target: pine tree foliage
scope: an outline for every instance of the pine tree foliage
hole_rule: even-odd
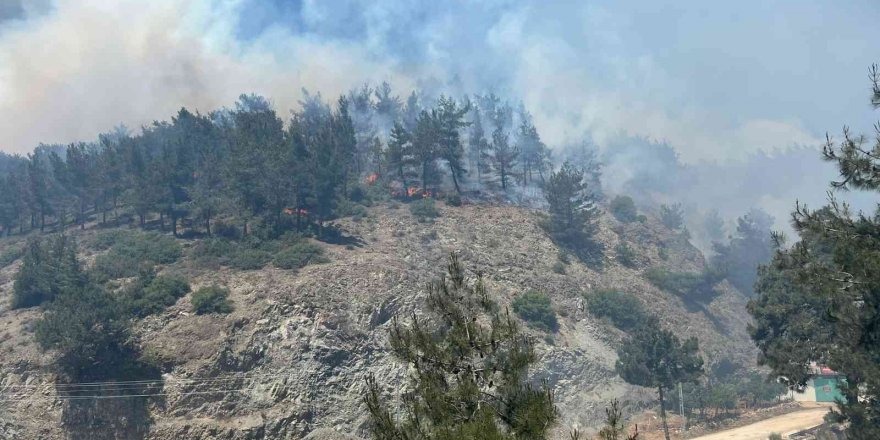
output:
[[[605,424],[600,430],[597,438],[600,440],[637,440],[639,435],[637,424],[632,434],[626,434],[626,426],[624,420],[622,411],[618,400],[615,398],[605,410],[606,416],[606,420]],[[587,440],[576,427],[570,433],[569,440]]]
[[[615,366],[617,373],[630,384],[657,389],[663,423],[665,438],[670,439],[665,410],[665,393],[681,382],[695,382],[703,373],[703,360],[699,354],[698,340],[692,337],[682,343],[671,331],[662,328],[656,318],[651,318],[643,325],[634,330],[618,351],[618,360]]]
[[[498,176],[502,189],[505,190],[512,184],[511,180],[516,176],[515,171],[515,167],[518,162],[519,150],[510,144],[508,135],[501,127],[497,127],[494,131],[492,136],[491,153],[490,157],[492,165]]]
[[[660,207],[660,218],[663,225],[672,230],[676,230],[682,228],[684,225],[684,212],[681,203],[675,203],[670,205],[662,204]]]
[[[411,388],[402,398],[402,417],[395,417],[382,397],[379,384],[372,378],[367,381],[368,388],[365,401],[370,414],[372,436],[378,440],[464,439],[485,440],[542,439],[557,417],[552,394],[545,386],[536,386],[527,381],[528,368],[536,359],[532,342],[521,333],[516,319],[500,311],[492,300],[481,277],[470,284],[465,276],[465,270],[457,256],[452,255],[449,260],[447,276],[428,285],[427,318],[413,315],[410,324],[404,325],[395,318],[390,335],[391,348],[395,356],[412,368]]]
[[[31,155],[3,160],[0,170],[0,183],[6,191],[0,192],[0,236],[34,230],[60,232],[73,225],[84,228],[91,222],[135,223],[144,228],[156,226],[175,235],[179,233],[213,235],[213,223],[231,224],[248,236],[256,228],[258,234],[278,236],[292,229],[307,233],[322,233],[326,223],[340,216],[350,215],[352,203],[364,202],[353,197],[365,181],[377,188],[384,185],[388,195],[409,193],[414,186],[423,194],[467,189],[473,180],[478,185],[498,182],[506,193],[515,185],[543,181],[549,166],[549,152],[524,107],[514,112],[510,104],[492,94],[459,100],[445,95],[431,101],[413,91],[404,103],[386,82],[378,87],[362,86],[330,102],[304,89],[300,109],[292,111],[287,121],[264,96],[241,94],[233,106],[203,114],[182,108],[167,121],[156,121],[133,132],[121,126],[99,136],[97,142],[38,146]],[[382,191],[371,190],[370,200],[382,197]]]
[[[550,216],[549,221],[543,225],[556,243],[570,250],[584,261],[595,263],[601,261],[602,245],[593,238],[598,228],[598,220],[600,213],[593,192],[588,188],[582,171],[574,167],[571,162],[566,161],[558,171],[551,173],[543,188],[544,195],[548,203]]]
[[[845,401],[838,403],[838,418],[848,422],[847,438],[861,440],[880,438],[880,304],[880,209],[872,215],[851,212],[848,206],[832,195],[828,206],[814,211],[798,204],[791,219],[800,239],[788,248],[780,246],[770,264],[760,269],[756,290],[757,295],[748,305],[754,320],[751,334],[762,354],[760,360],[795,387],[801,386],[810,378],[812,362],[823,364],[844,375],[846,380],[842,387]],[[879,191],[880,180],[880,127],[876,127],[877,135],[872,146],[863,136],[854,136],[846,129],[839,144],[829,138],[823,152],[825,159],[837,165],[841,178],[831,185],[842,190]],[[872,102],[878,107],[878,74],[876,65],[870,69],[873,89]],[[777,242],[782,245],[782,237],[776,234]]]
[[[23,263],[16,275],[13,287],[12,308],[34,307],[53,300],[58,297],[65,291],[72,290],[77,291],[83,289],[89,281],[82,269],[76,255],[76,245],[72,238],[60,235],[46,242],[36,239],[29,240],[24,253]]]
[[[749,296],[754,294],[754,286],[757,276],[757,268],[761,265],[768,263],[773,256],[774,246],[771,236],[771,229],[773,218],[760,209],[753,209],[745,215],[737,219],[737,228],[729,243],[725,244],[717,242],[712,244],[716,254],[712,260],[713,266],[720,269],[726,274],[726,278],[739,290]]]
[[[468,158],[470,167],[469,171],[476,174],[475,179],[478,184],[482,184],[484,179],[492,170],[490,162],[491,158],[490,151],[491,145],[486,139],[485,131],[483,127],[481,112],[479,108],[475,106],[471,109],[473,114],[470,129],[468,136]]]

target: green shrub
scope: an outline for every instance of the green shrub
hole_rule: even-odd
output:
[[[132,232],[118,229],[104,231],[97,234],[85,243],[92,249],[102,251],[108,249],[121,240],[124,236],[133,234]]]
[[[365,218],[368,214],[367,208],[362,204],[346,199],[341,199],[337,204],[334,212],[339,217],[353,217],[357,219]]]
[[[669,229],[676,230],[682,227],[684,223],[684,212],[680,203],[676,203],[672,205],[661,205],[660,210],[660,218],[662,223]]]
[[[768,440],[783,440],[783,437],[778,433],[772,433],[768,436]]]
[[[231,302],[228,300],[229,290],[215,285],[201,288],[194,293],[191,300],[194,312],[199,315],[215,313],[224,314],[230,313],[233,309]]]
[[[171,237],[155,233],[132,233],[119,236],[106,253],[96,258],[93,272],[99,281],[135,276],[145,267],[151,267],[157,264],[169,264],[178,260],[182,253],[182,247]]]
[[[272,254],[266,251],[258,249],[250,249],[246,248],[240,250],[232,255],[229,261],[229,265],[240,270],[255,270],[262,269],[268,262],[272,260]]]
[[[611,200],[609,208],[613,216],[620,221],[626,223],[634,222],[638,220],[638,213],[634,202],[632,198],[628,196],[617,196]]]
[[[657,287],[663,290],[688,300],[702,302],[708,302],[715,298],[718,294],[715,288],[718,283],[723,280],[724,274],[714,270],[706,270],[700,273],[682,272],[674,272],[660,268],[653,268],[646,271],[645,275],[646,279]]]
[[[156,276],[150,272],[143,275],[136,281],[126,288],[120,300],[123,310],[131,316],[144,317],[154,314],[160,313],[172,305],[180,298],[191,292],[190,284],[183,278],[172,276]]]
[[[648,314],[645,310],[641,302],[633,295],[615,290],[599,290],[586,297],[587,307],[590,313],[599,318],[607,318],[616,327],[625,331],[633,329],[643,322],[648,318]]]
[[[191,249],[189,253],[190,258],[202,266],[209,267],[222,266],[226,266],[230,264],[231,257],[238,252],[238,243],[222,238],[209,238],[197,242]]]
[[[623,265],[631,268],[636,266],[637,262],[637,256],[635,251],[624,241],[620,241],[620,243],[616,246],[615,250],[617,255],[617,260]]]
[[[439,217],[440,214],[436,207],[433,198],[423,198],[409,203],[409,209],[412,215],[416,217],[420,221],[424,221],[428,219]]]
[[[216,236],[229,239],[237,239],[241,237],[241,232],[239,228],[233,225],[223,222],[219,221],[214,223],[213,230],[213,234]]]
[[[462,205],[462,200],[459,194],[457,193],[452,193],[446,197],[446,201],[447,205],[451,206],[458,207]]]
[[[551,269],[554,273],[561,274],[565,274],[566,272],[566,268],[565,264],[559,261],[555,261],[551,268]]]
[[[666,246],[665,245],[661,245],[658,249],[658,256],[661,260],[665,260],[664,261],[669,259],[669,252]]]
[[[530,290],[519,296],[513,301],[512,306],[515,313],[516,313],[531,326],[549,332],[554,332],[558,330],[558,323],[555,312],[552,307],[550,298],[546,295],[538,291]]]
[[[3,268],[11,264],[17,260],[24,255],[24,247],[19,247],[10,247],[0,252],[0,268]]]
[[[283,250],[276,254],[273,260],[273,264],[277,267],[284,269],[298,269],[304,267],[309,264],[317,264],[330,262],[324,255],[324,251],[322,247],[316,244],[306,241],[301,241],[288,248]]]

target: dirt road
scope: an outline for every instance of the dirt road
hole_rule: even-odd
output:
[[[768,419],[749,425],[698,437],[691,440],[766,440],[771,433],[779,433],[783,436],[822,424],[824,415],[829,411],[829,407],[821,406],[790,413]]]

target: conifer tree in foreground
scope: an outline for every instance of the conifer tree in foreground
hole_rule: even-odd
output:
[[[839,385],[845,399],[837,404],[837,420],[848,422],[846,437],[852,440],[880,439],[880,209],[871,214],[861,213],[855,214],[832,196],[829,205],[817,210],[810,210],[799,204],[791,217],[800,240],[787,248],[782,246],[781,236],[776,236],[779,248],[770,264],[759,269],[755,298],[747,306],[754,320],[749,332],[762,354],[759,360],[770,367],[793,387],[802,387],[811,377],[811,362],[822,363],[845,376],[846,380]],[[880,125],[872,144],[863,136],[854,136],[845,129],[842,141],[836,144],[829,138],[823,152],[825,159],[837,165],[841,180],[832,183],[833,187],[849,190],[880,191]],[[875,64],[870,71],[873,88],[872,104],[880,109],[880,70]]]
[[[530,385],[526,378],[529,366],[536,361],[532,343],[520,330],[516,320],[508,313],[501,313],[498,307],[490,298],[482,279],[478,278],[471,286],[466,282],[464,270],[457,256],[451,255],[448,266],[448,275],[428,285],[427,318],[413,316],[410,324],[405,326],[395,319],[390,334],[391,349],[396,357],[410,365],[414,371],[410,390],[402,398],[402,416],[395,417],[380,395],[379,385],[374,378],[369,378],[365,401],[370,414],[373,438],[379,440],[490,440],[511,440],[542,439],[557,417],[552,394],[547,388]]]
[[[703,360],[698,353],[698,341],[692,337],[682,343],[671,331],[661,328],[657,318],[653,318],[635,330],[630,337],[618,351],[618,360],[616,364],[616,371],[629,384],[657,388],[662,421],[666,440],[670,439],[665,409],[665,392],[682,382],[695,382],[703,373]]]

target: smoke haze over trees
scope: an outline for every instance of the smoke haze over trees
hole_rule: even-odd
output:
[[[843,6],[829,1],[769,7],[754,0],[705,10],[697,0],[678,8],[666,8],[663,2],[595,2],[585,5],[563,3],[548,5],[527,0],[496,3],[451,2],[413,5],[395,0],[354,6],[335,2],[238,1],[226,2],[163,0],[149,3],[122,1],[98,6],[70,0],[15,0],[0,10],[0,91],[0,151],[28,153],[39,143],[88,142],[117,123],[135,127],[169,116],[182,106],[203,113],[233,102],[242,91],[267,96],[277,109],[297,108],[302,86],[335,97],[368,82],[378,85],[387,80],[398,90],[420,89],[431,102],[442,93],[459,98],[474,91],[493,90],[529,108],[542,141],[560,157],[561,148],[591,135],[603,152],[610,193],[632,192],[634,154],[647,139],[671,146],[688,168],[684,173],[661,148],[638,165],[652,168],[636,174],[667,175],[680,185],[656,203],[680,201],[694,217],[716,207],[732,226],[732,220],[757,205],[785,225],[787,201],[796,198],[815,204],[821,202],[820,179],[807,177],[813,172],[828,174],[811,151],[819,146],[824,128],[849,123],[856,129],[867,130],[873,122],[848,104],[865,100],[856,93],[827,93],[822,85],[860,79],[878,32],[865,20],[878,10],[874,2],[860,1]],[[817,43],[816,26],[838,28],[838,39]],[[757,41],[754,24],[786,22],[785,30],[769,25]],[[694,226],[701,219],[693,218],[688,226],[706,250],[711,247]],[[491,144],[493,128],[488,118],[482,118],[484,136]],[[754,62],[732,64],[731,54],[745,53]],[[792,70],[812,73],[792,78],[771,73]],[[400,107],[391,100],[383,103],[383,113],[392,114]],[[775,174],[761,172],[760,163],[774,164]],[[748,94],[733,93],[748,77]],[[706,52],[697,40],[723,50]],[[89,23],[73,35],[71,23]],[[531,157],[514,170],[530,169]],[[823,106],[806,105],[819,97]],[[708,206],[723,197],[724,206]],[[66,46],[44,42],[65,40]],[[664,19],[644,21],[651,14]],[[364,154],[370,145],[358,144]],[[704,61],[692,63],[696,53]]]

